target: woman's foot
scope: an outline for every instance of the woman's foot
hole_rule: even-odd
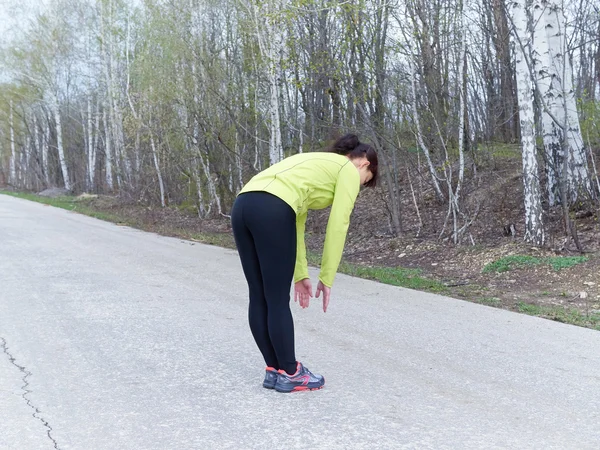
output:
[[[276,369],[272,367],[266,367],[266,371],[265,376],[263,383],[263,387],[269,389],[274,389],[278,378],[278,373]]]
[[[321,389],[324,385],[325,380],[323,376],[318,374],[314,374],[298,362],[296,371],[292,376],[283,370],[279,370],[277,381],[274,388],[279,392],[287,393],[296,391],[313,390]]]

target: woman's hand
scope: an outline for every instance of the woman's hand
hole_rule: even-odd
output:
[[[299,301],[301,307],[306,309],[309,305],[310,298],[312,297],[312,286],[311,282],[309,278],[304,279],[299,281],[295,283],[295,290],[294,299],[296,302]]]
[[[319,282],[317,286],[316,295],[314,295],[318,298],[319,297],[321,292],[323,292],[323,311],[326,312],[329,302],[331,290],[331,288],[326,286],[320,281]]]

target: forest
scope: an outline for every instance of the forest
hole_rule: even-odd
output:
[[[237,192],[253,174],[293,153],[321,151],[339,135],[353,131],[379,152],[381,177],[378,189],[360,194],[349,238],[349,256],[374,250],[374,239],[386,239],[384,247],[395,253],[403,239],[427,240],[454,247],[495,246],[508,240],[536,248],[582,255],[598,250],[600,126],[600,5],[592,0],[178,0],[48,0],[34,8],[26,2],[6,1],[4,14],[14,19],[0,40],[0,186],[19,191],[37,192],[57,186],[75,195],[85,193],[118,199],[121,204],[157,210],[183,212],[203,223],[219,222],[223,228]],[[313,215],[310,229],[318,235],[324,228],[323,215]]]

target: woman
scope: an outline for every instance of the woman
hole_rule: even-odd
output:
[[[327,310],[332,285],[342,255],[351,213],[361,185],[372,187],[376,185],[378,169],[377,154],[371,146],[361,143],[355,134],[347,134],[336,141],[327,152],[302,153],[289,157],[254,176],[242,189],[232,209],[232,226],[243,269],[249,288],[249,322],[251,331],[267,365],[263,386],[282,392],[321,389],[325,378],[311,372],[295,359],[293,318],[289,306],[289,292],[292,278],[295,284],[294,298],[303,308],[308,307],[313,292],[308,272],[304,240],[305,224],[308,210],[332,207],[328,221],[319,280],[316,291],[316,298],[323,294],[323,312]]]

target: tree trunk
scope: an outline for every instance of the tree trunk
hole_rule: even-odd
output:
[[[104,142],[105,154],[105,169],[106,183],[108,191],[112,193],[113,187],[114,189],[113,182],[112,161],[111,140],[109,127],[108,120],[108,116],[107,109],[109,109],[109,106],[105,104],[105,108],[103,110],[103,121],[105,138]]]
[[[42,168],[46,187],[50,187],[49,168],[49,163],[48,159],[49,155],[49,149],[50,131],[49,120],[45,116],[43,133],[42,140]]]
[[[57,96],[53,94],[53,98],[51,100],[51,105],[53,112],[55,122],[57,139],[57,148],[59,156],[59,160],[65,189],[69,191],[73,190],[69,176],[68,169],[63,146],[62,125],[61,119],[60,108]]]
[[[549,202],[551,206],[561,202],[560,188],[559,184],[563,181],[567,190],[567,199],[571,203],[575,201],[581,193],[591,194],[592,192],[585,152],[580,131],[573,91],[571,67],[567,52],[567,45],[565,35],[565,20],[562,8],[559,4],[553,3],[549,4],[542,0],[535,0],[533,9],[534,37],[534,65],[542,106],[542,125],[547,165]],[[567,171],[565,180],[561,181],[563,162],[567,158]],[[569,143],[565,149],[563,142]],[[568,136],[562,136],[566,131]]]
[[[500,125],[500,130],[504,142],[514,142],[517,136],[518,116],[515,111],[517,107],[516,102],[514,82],[514,73],[511,60],[510,43],[510,35],[505,8],[505,0],[493,0],[492,4],[494,20],[496,28],[492,34],[500,71],[500,115],[499,119]]]
[[[540,246],[544,244],[545,238],[543,224],[540,188],[538,175],[539,171],[536,155],[534,104],[534,93],[532,87],[532,75],[527,61],[530,57],[531,35],[527,11],[531,5],[530,1],[525,0],[511,1],[510,10],[515,31],[516,71],[517,88],[521,134],[523,174],[525,217],[525,227],[524,240]]]
[[[153,158],[154,164],[159,184],[161,205],[163,208],[166,206],[165,197],[165,190],[161,171],[159,161],[157,149],[155,143],[154,137],[152,131],[150,131],[150,140]]]
[[[9,120],[10,134],[10,146],[11,150],[10,159],[10,170],[9,181],[11,185],[15,186],[17,181],[16,164],[16,151],[15,147],[14,126],[13,103],[11,99],[10,104]]]
[[[33,148],[32,148],[35,159],[39,158],[40,150],[39,132],[37,115],[33,111],[32,115],[33,127]],[[39,185],[43,180],[40,176],[42,169],[39,159],[38,160],[38,165],[36,165],[35,171],[37,172],[36,187],[39,187]]]
[[[283,37],[281,27],[277,24],[272,23],[273,17],[264,17],[273,14],[275,10],[279,10],[283,5],[271,5],[274,0],[270,0],[264,3],[265,12],[259,17],[257,6],[252,6],[256,32],[261,53],[266,62],[269,83],[270,95],[269,105],[270,125],[269,157],[271,166],[280,161],[283,157],[281,126],[279,108],[279,90],[278,79],[280,75],[280,55],[283,44]]]
[[[87,103],[87,130],[88,158],[87,185],[88,192],[93,192],[94,188],[94,178],[96,158],[96,152],[94,144],[94,137],[91,100],[88,96]]]

